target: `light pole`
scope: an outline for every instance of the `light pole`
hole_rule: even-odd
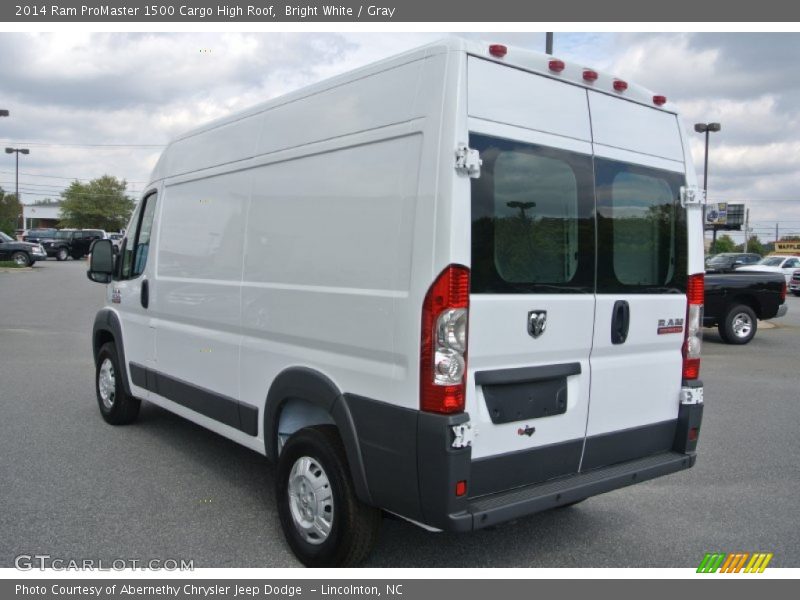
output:
[[[707,206],[708,163],[709,149],[709,137],[711,132],[718,132],[722,129],[720,123],[698,123],[693,126],[696,132],[705,134],[704,174],[703,185],[705,199],[705,203]],[[711,251],[715,249],[717,229],[717,225],[715,223],[712,227],[712,244]],[[704,222],[705,220],[705,210],[704,212]]]
[[[16,154],[16,169],[15,190],[16,200],[21,204],[19,193],[19,154],[24,154],[26,155],[30,153],[30,150],[26,148],[16,148],[6,147],[4,151],[8,154]],[[23,218],[23,229],[25,229],[25,224]]]

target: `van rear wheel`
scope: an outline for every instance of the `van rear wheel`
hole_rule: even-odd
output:
[[[101,414],[105,421],[113,425],[122,425],[132,423],[138,416],[140,408],[140,400],[127,394],[124,389],[116,348],[114,342],[108,342],[101,347],[96,360],[96,389],[97,399]]]
[[[342,441],[335,427],[326,425],[305,428],[292,435],[282,449],[277,466],[276,483],[276,498],[281,525],[289,546],[303,564],[310,567],[344,567],[357,565],[368,555],[377,537],[381,519],[380,510],[364,504],[356,497]]]

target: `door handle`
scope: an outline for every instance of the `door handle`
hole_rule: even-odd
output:
[[[149,283],[147,279],[143,279],[141,286],[140,300],[143,308],[147,309],[149,305]]]
[[[622,344],[626,341],[629,329],[630,315],[630,310],[628,302],[623,300],[618,300],[614,305],[611,324],[611,340],[614,345]]]

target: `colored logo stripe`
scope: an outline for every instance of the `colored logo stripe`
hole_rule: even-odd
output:
[[[744,573],[763,573],[773,557],[773,553],[733,553],[729,554],[721,553],[706,553],[703,559],[697,569],[696,573],[713,573],[718,571],[721,573],[740,573],[744,567]]]

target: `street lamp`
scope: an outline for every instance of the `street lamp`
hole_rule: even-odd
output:
[[[21,203],[19,192],[19,154],[24,154],[26,155],[30,153],[30,150],[26,148],[16,148],[6,147],[4,151],[8,154],[16,154],[16,179],[15,184],[16,200]],[[25,224],[23,221],[23,230]]]
[[[709,149],[709,137],[711,132],[718,132],[722,129],[720,123],[698,123],[693,126],[696,132],[705,134],[704,174],[703,186],[705,198],[705,203],[707,206],[708,163]],[[714,223],[712,231],[712,250],[713,252],[716,242],[717,227]],[[704,212],[704,222],[705,220],[705,210]]]

